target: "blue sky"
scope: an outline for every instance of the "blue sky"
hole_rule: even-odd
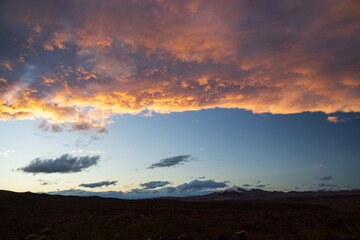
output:
[[[0,189],[16,191],[53,192],[65,194],[110,196],[132,198],[171,195],[181,196],[207,193],[234,186],[287,191],[293,190],[356,189],[360,187],[360,146],[360,44],[360,4],[356,1],[249,1],[229,0],[226,4],[216,0],[155,1],[151,0],[75,1],[13,1],[7,0],[0,3],[0,133]]]
[[[166,114],[154,114],[150,117],[139,115],[124,115],[116,119],[114,123],[108,126],[108,133],[74,132],[51,133],[41,131],[37,125],[42,121],[15,121],[1,122],[0,129],[7,137],[1,139],[2,152],[13,150],[7,156],[1,155],[2,166],[1,171],[1,189],[42,192],[75,189],[99,192],[114,191],[128,191],[134,189],[142,189],[140,184],[153,181],[170,181],[169,186],[177,186],[197,179],[201,181],[212,180],[216,182],[226,182],[227,186],[250,184],[249,188],[260,188],[270,190],[309,190],[328,189],[328,187],[318,187],[321,183],[337,185],[333,189],[343,189],[358,188],[360,180],[358,173],[360,151],[358,147],[360,119],[354,119],[346,122],[334,123],[327,121],[327,115],[322,113],[307,113],[286,115],[254,114],[248,111],[233,109],[215,109],[201,111]],[[102,156],[97,165],[76,173],[26,173],[17,170],[36,158],[53,159],[67,152],[73,156],[96,155]],[[175,166],[151,169],[146,169],[152,164],[162,159],[180,155],[191,155],[194,159]],[[103,181],[117,181],[115,185],[87,189],[78,185]],[[343,117],[354,118],[355,114],[336,114]],[[331,176],[329,180],[319,180],[327,176]],[[13,134],[20,129],[22,134]],[[212,190],[202,188],[200,192]]]

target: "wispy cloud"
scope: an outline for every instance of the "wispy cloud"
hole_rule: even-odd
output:
[[[80,149],[71,151],[73,153],[84,153],[82,152],[93,154],[102,154],[106,153],[105,151],[95,150],[87,150]]]
[[[0,152],[0,156],[10,157],[10,153],[13,153],[17,151],[14,150],[6,150],[2,152]]]
[[[53,159],[43,159],[37,158],[33,160],[26,166],[17,170],[27,173],[35,173],[33,174],[42,173],[70,173],[79,172],[92,166],[95,166],[98,162],[101,156],[92,156],[74,157],[68,154],[65,154],[60,157]]]
[[[114,185],[118,182],[116,181],[100,181],[102,182],[91,183],[85,184],[85,183],[78,185],[81,187],[90,188],[94,188],[106,186]]]
[[[256,4],[252,1],[229,0],[224,4],[216,0],[200,1],[185,0],[180,4],[175,1],[150,1],[145,4],[141,1],[108,1],[94,0],[91,5],[84,1],[38,2],[34,4],[27,0],[11,1],[2,1],[2,25],[7,26],[0,29],[2,38],[0,62],[0,120],[41,118],[47,121],[40,126],[45,131],[61,132],[65,129],[72,131],[91,131],[106,132],[105,126],[111,123],[115,114],[165,113],[216,108],[238,108],[250,110],[257,113],[291,113],[323,111],[327,113],[360,111],[360,98],[356,91],[360,85],[359,61],[358,56],[360,31],[358,1],[316,1],[306,0],[295,2],[269,0],[262,4]],[[328,120],[334,122],[343,121],[331,115]],[[39,14],[39,9],[43,9],[45,14]]]
[[[346,122],[356,119],[360,118],[360,116],[356,115],[357,116],[350,117],[346,117],[332,116],[328,116],[327,121],[331,122],[332,123],[337,123]]]
[[[315,168],[321,168],[325,166],[322,164],[318,164],[313,166]]]
[[[57,184],[57,182],[47,181],[49,180],[38,179],[38,180],[40,184],[40,185],[44,186],[49,185]]]
[[[147,169],[161,168],[164,167],[170,167],[194,160],[194,158],[189,155],[181,155],[177,156],[163,159],[162,158],[159,162],[151,164]]]
[[[320,188],[334,188],[338,187],[338,185],[332,184],[321,183],[317,186]]]

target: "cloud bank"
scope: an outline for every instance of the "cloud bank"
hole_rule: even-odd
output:
[[[92,129],[100,131],[111,122],[111,117],[120,114],[137,114],[143,111],[166,113],[215,108],[238,108],[260,113],[266,112],[286,114],[308,111],[321,111],[326,113],[360,111],[360,61],[359,57],[360,19],[360,2],[355,0],[341,1],[334,0],[318,1],[305,0],[296,2],[271,0],[264,2],[241,0],[230,0],[225,3],[216,0],[154,1],[134,1],[124,0],[108,1],[94,0],[90,2],[84,1],[2,0],[0,19],[1,24],[0,57],[0,120],[41,118],[47,121],[41,126],[45,130],[57,132],[68,126],[70,130],[86,131]],[[53,128],[47,124],[55,124]]]
[[[32,173],[36,174],[41,173],[70,173],[79,172],[97,164],[100,159],[100,156],[92,156],[74,157],[68,154],[65,154],[55,159],[43,159],[37,158],[33,160],[26,166],[17,170],[27,173]]]
[[[163,159],[162,158],[159,162],[151,164],[147,169],[152,169],[156,168],[169,167],[181,164],[187,162],[194,159],[194,158],[191,157],[191,155],[181,155],[177,156]]]
[[[193,181],[179,185],[175,187],[163,187],[155,189],[145,188],[142,189],[140,188],[133,189],[129,191],[124,192],[120,191],[111,191],[97,192],[87,191],[76,189],[65,190],[50,192],[47,193],[51,194],[67,195],[80,196],[96,196],[117,198],[130,199],[152,198],[156,197],[173,196],[189,196],[207,194],[218,190],[228,186],[227,185],[226,182],[217,182],[213,180],[199,181],[201,180],[193,180]]]
[[[106,186],[114,185],[118,182],[116,181],[103,181],[99,182],[86,184],[85,183],[78,185],[81,187],[90,188],[94,188]]]

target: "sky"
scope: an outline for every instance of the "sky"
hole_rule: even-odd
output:
[[[247,189],[255,188],[272,191],[304,191],[360,189],[360,30],[360,3],[356,0],[283,1],[231,0],[225,2],[214,0],[169,1],[165,0],[111,0],[17,1],[3,0],[0,7],[0,189],[22,192],[26,191],[85,196],[93,195],[131,199],[164,196],[186,196],[204,194],[235,186]]]

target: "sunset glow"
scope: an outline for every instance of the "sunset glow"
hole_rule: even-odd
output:
[[[82,195],[89,189],[77,188],[82,184],[101,182],[98,192],[121,192],[120,198],[128,194],[132,198],[156,195],[181,195],[187,192],[211,191],[226,186],[249,184],[263,186],[256,181],[267,181],[264,186],[269,189],[319,189],[320,183],[315,177],[330,174],[339,188],[360,188],[360,177],[353,172],[360,169],[359,148],[360,124],[360,2],[355,0],[294,1],[202,0],[173,1],[169,0],[119,0],[11,1],[1,1],[0,88],[0,159],[1,166],[0,189],[53,192],[58,189]],[[139,184],[156,180],[169,181],[165,186],[156,185],[153,189],[140,188]],[[58,172],[45,168],[56,162]],[[166,168],[148,169],[156,163]],[[73,165],[61,165],[71,160]],[[111,179],[116,183],[106,185]],[[231,166],[239,168],[237,173]]]

